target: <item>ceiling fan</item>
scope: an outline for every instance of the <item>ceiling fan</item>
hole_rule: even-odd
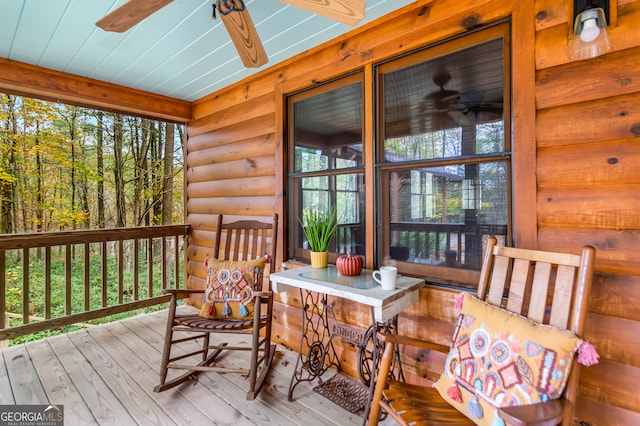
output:
[[[459,92],[455,90],[447,89],[444,86],[450,81],[451,77],[450,73],[446,71],[440,71],[435,73],[432,79],[434,84],[440,87],[440,90],[428,94],[425,98],[425,102],[429,111],[435,113],[447,113],[459,126],[468,126],[472,124],[471,120],[466,115],[468,109]]]
[[[218,12],[233,43],[245,67],[257,68],[267,63],[268,59],[255,27],[243,0],[213,0],[214,10]],[[123,32],[129,29],[173,1],[174,0],[130,0],[123,5],[96,22],[96,25],[106,31]],[[278,0],[280,1],[349,25],[355,25],[365,17],[365,0]]]

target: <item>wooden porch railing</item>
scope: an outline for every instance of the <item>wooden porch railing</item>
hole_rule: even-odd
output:
[[[485,236],[507,236],[507,225],[476,225],[472,227],[464,224],[450,224],[403,222],[392,222],[390,227],[391,235],[391,257],[403,261],[411,258],[413,262],[419,263],[423,261],[428,262],[430,258],[437,262],[446,262],[450,254],[453,260],[461,261],[468,266],[475,266],[479,269],[479,263],[482,253],[481,239]],[[476,262],[472,262],[468,259],[470,250],[475,250]],[[475,236],[478,242],[474,243],[468,241]]]
[[[184,242],[189,232],[189,225],[169,225],[161,226],[29,234],[0,234],[0,341],[14,338],[24,335],[104,317],[167,302],[169,297],[162,294],[163,288],[179,288],[183,274],[185,249]],[[8,307],[8,291],[21,294],[19,306]],[[10,326],[7,322],[8,314],[18,313],[22,318],[22,325]],[[52,270],[57,266],[63,269],[64,280],[53,280]],[[40,317],[45,319],[33,321],[32,317]]]

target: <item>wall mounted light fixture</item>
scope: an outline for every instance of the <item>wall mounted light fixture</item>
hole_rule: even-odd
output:
[[[608,32],[609,0],[574,0],[574,25],[569,54],[570,59],[581,60],[596,57],[603,54],[611,49],[611,44]]]

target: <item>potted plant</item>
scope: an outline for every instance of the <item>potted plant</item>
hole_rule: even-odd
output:
[[[338,224],[336,207],[328,211],[320,211],[316,209],[307,209],[303,210],[302,216],[299,220],[311,251],[311,266],[317,268],[323,268],[327,266],[328,262],[328,246],[336,231]]]

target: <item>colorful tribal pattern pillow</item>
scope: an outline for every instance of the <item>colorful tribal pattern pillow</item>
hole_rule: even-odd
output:
[[[254,291],[262,290],[263,272],[265,264],[265,258],[249,261],[221,261],[214,259],[208,261],[207,280],[203,304],[200,312],[200,316],[211,319],[226,319],[230,318],[241,319],[247,319],[253,315],[254,299]]]
[[[442,397],[477,424],[497,426],[506,424],[497,414],[497,407],[531,404],[558,398],[565,387],[574,354],[580,348],[579,362],[589,365],[597,363],[597,355],[592,347],[569,331],[546,325],[541,325],[522,317],[485,303],[463,292],[461,309],[449,354],[446,360],[444,371],[435,386]]]

